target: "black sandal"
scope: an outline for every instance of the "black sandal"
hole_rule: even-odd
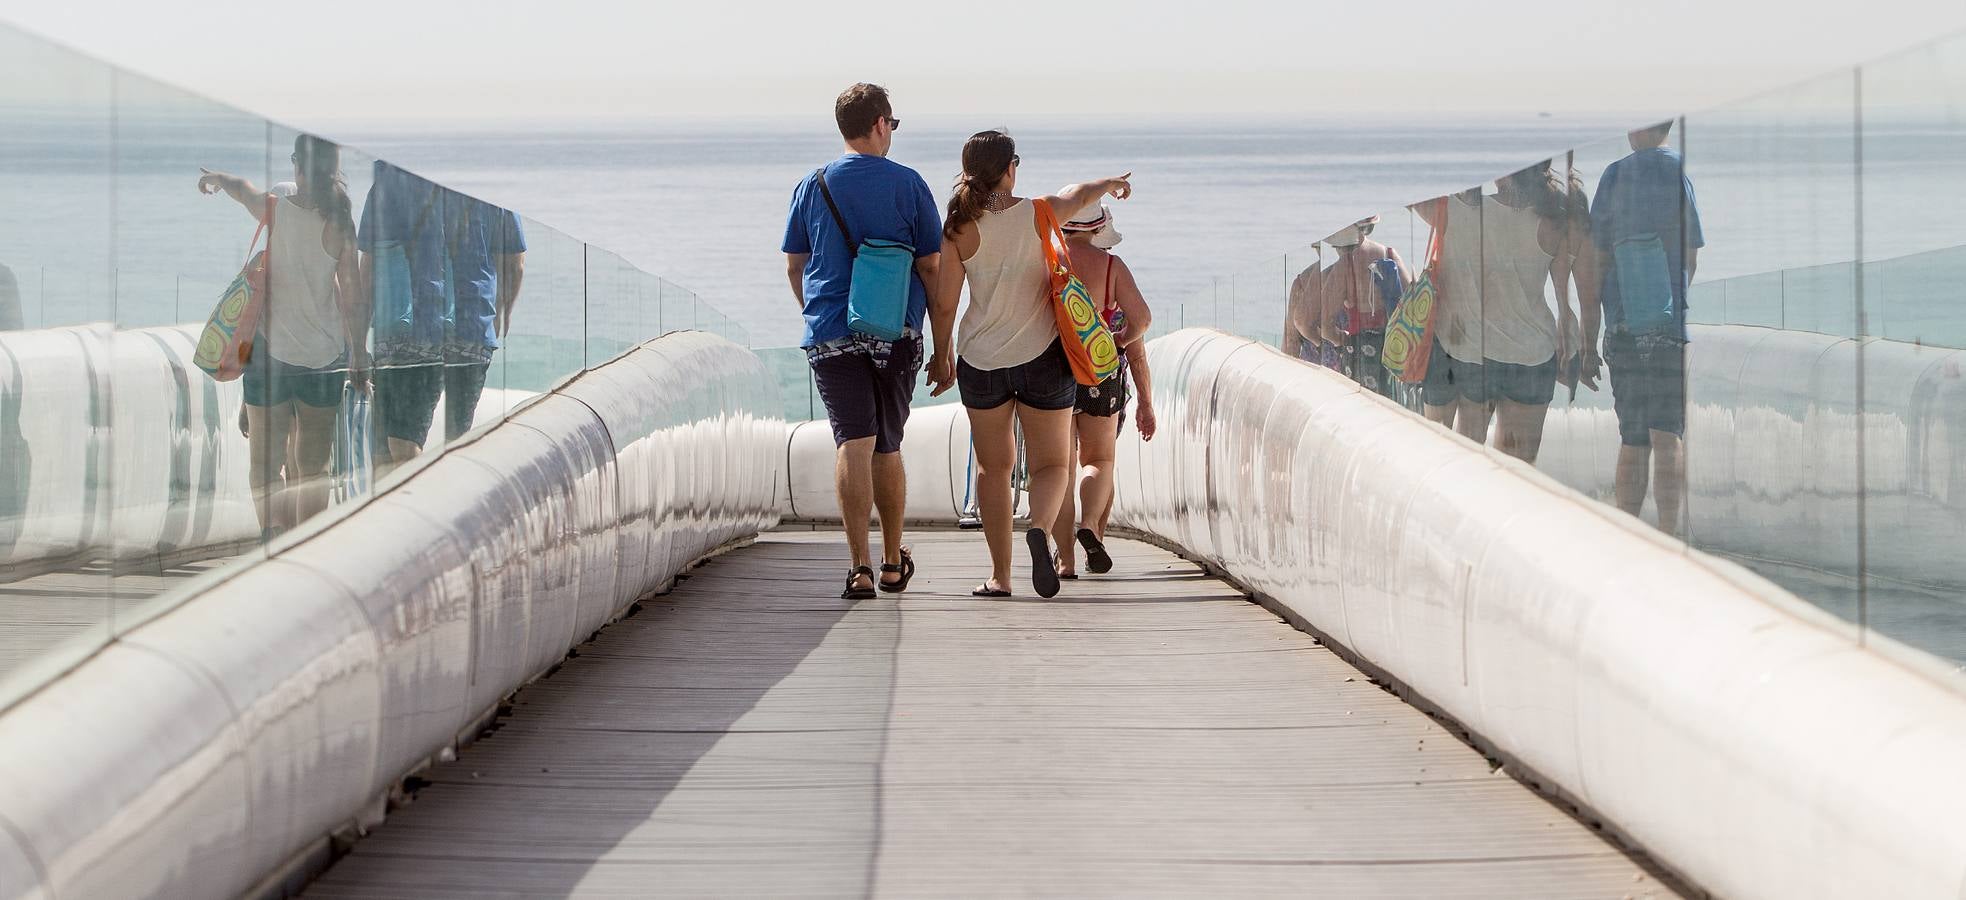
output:
[[[841,595],[842,600],[862,600],[873,599],[876,595],[875,589],[869,587],[863,588],[855,586],[855,582],[858,577],[864,575],[871,581],[877,581],[874,571],[869,567],[864,565],[852,568],[847,577],[846,586]]]
[[[880,591],[891,593],[900,593],[906,590],[916,571],[910,548],[904,546],[900,551],[902,559],[900,564],[882,564],[880,568],[881,574],[898,573],[901,577],[896,582],[890,583],[876,578],[876,584]]]
[[[1113,567],[1113,560],[1098,536],[1089,528],[1079,528],[1076,533],[1077,538],[1085,551],[1087,569],[1094,574],[1104,574],[1110,572]]]
[[[1007,590],[989,587],[987,583],[975,589],[971,592],[971,596],[986,598],[999,598],[1012,596],[1011,591]]]
[[[1032,581],[1034,589],[1040,597],[1048,599],[1057,595],[1061,587],[1061,582],[1055,567],[1055,563],[1046,534],[1042,528],[1032,528],[1026,531],[1026,539],[1032,558]]]

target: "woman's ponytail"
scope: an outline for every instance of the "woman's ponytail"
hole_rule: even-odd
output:
[[[987,209],[989,195],[1007,174],[1016,155],[1014,142],[1010,136],[1000,131],[984,131],[971,136],[965,144],[962,153],[963,172],[956,179],[945,218],[943,235],[951,240],[962,226],[978,220]]]

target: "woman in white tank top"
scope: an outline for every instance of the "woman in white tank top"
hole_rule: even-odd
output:
[[[1577,315],[1569,297],[1572,279],[1588,305],[1597,288],[1595,254],[1590,243],[1588,206],[1580,184],[1556,178],[1549,160],[1498,181],[1495,195],[1484,197],[1473,191],[1446,198],[1439,271],[1440,301],[1433,326],[1435,342],[1423,390],[1427,417],[1485,444],[1491,417],[1496,421],[1496,448],[1533,463],[1538,453],[1547,410],[1559,379],[1575,384],[1581,344]],[[1441,229],[1439,202],[1415,207],[1431,226]],[[1546,299],[1545,284],[1554,286],[1555,304]]]
[[[1049,276],[1035,225],[1034,201],[1014,196],[1018,160],[1013,139],[1000,131],[973,134],[962,150],[963,169],[948,207],[938,279],[930,300],[943,314],[934,318],[936,355],[928,363],[937,396],[957,383],[971,422],[976,462],[977,498],[992,559],[992,574],[974,593],[978,596],[1009,596],[1012,522],[1011,471],[1016,461],[1016,430],[1020,422],[1024,433],[1032,523],[1054,524],[1071,480],[1071,414],[1078,390],[1056,330]],[[1061,223],[1107,194],[1123,199],[1130,194],[1128,175],[1068,187],[1037,202],[1048,202]],[[1041,597],[1053,597],[1059,588],[1050,535],[1042,525],[1026,531],[1034,588]],[[947,357],[949,325],[966,279],[970,296],[960,324],[956,361]]]
[[[284,198],[261,192],[243,177],[204,170],[198,188],[207,195],[223,191],[261,220],[267,217],[268,291],[252,356],[243,379],[251,457],[249,467],[262,531],[271,536],[326,508],[333,434],[345,384],[352,378],[360,389],[366,389],[366,312],[362,308],[352,204],[339,169],[338,146],[321,139],[301,134],[294,144],[295,192]]]

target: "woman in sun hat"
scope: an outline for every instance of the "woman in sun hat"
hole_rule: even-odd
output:
[[[1068,491],[1053,532],[1062,535],[1072,532],[1085,549],[1087,569],[1099,575],[1111,570],[1112,561],[1102,541],[1112,506],[1117,438],[1125,416],[1129,372],[1138,391],[1136,422],[1144,439],[1151,439],[1155,426],[1144,336],[1151,324],[1151,313],[1126,263],[1110,251],[1121,239],[1109,208],[1101,204],[1087,209],[1063,225],[1073,271],[1080,274],[1124,354],[1120,370],[1097,386],[1079,385],[1073,419],[1079,469],[1075,490]],[[1070,541],[1061,540],[1057,563],[1060,578],[1076,579],[1075,553]],[[1084,511],[1082,522],[1075,522],[1075,506]]]

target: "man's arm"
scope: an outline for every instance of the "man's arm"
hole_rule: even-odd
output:
[[[503,254],[498,259],[497,333],[502,337],[509,332],[512,317],[524,278],[524,252]]]
[[[791,291],[799,308],[803,310],[805,303],[805,299],[803,295],[803,273],[810,255],[809,253],[787,253],[787,275]]]
[[[941,253],[938,251],[915,259],[914,268],[924,287],[928,300],[928,314],[930,321],[930,331],[935,341],[934,346],[939,349],[947,345],[941,342],[953,331],[954,309],[950,308],[945,310],[937,300],[940,289],[940,267]]]

